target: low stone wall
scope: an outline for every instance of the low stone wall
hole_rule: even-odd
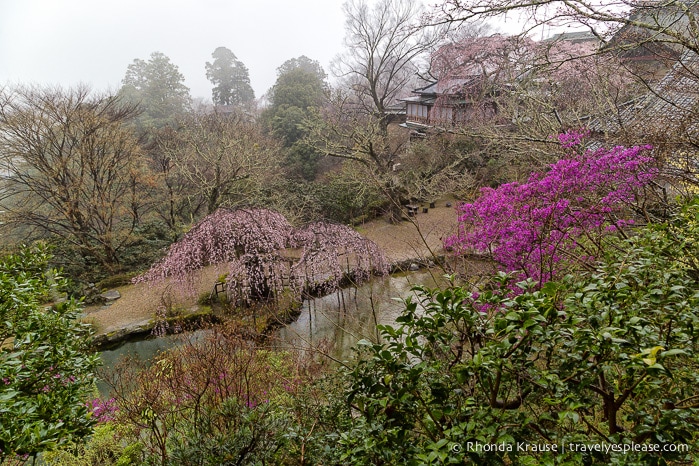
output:
[[[155,327],[160,321],[154,317],[131,323],[112,331],[96,335],[93,341],[94,348],[98,350],[109,349],[129,340],[143,339],[151,335]],[[207,324],[221,322],[211,309],[198,311],[180,316],[166,319],[166,327],[170,329],[180,327],[191,331]],[[429,259],[425,258],[414,258],[397,261],[390,265],[389,274],[412,272],[445,264],[449,259],[446,255],[441,255]],[[267,334],[275,329],[292,322],[298,317],[300,310],[290,310],[278,319],[269,322],[263,333]],[[316,297],[322,295],[323,291],[322,286],[317,289],[306,290],[307,295]],[[354,285],[352,277],[348,276],[341,281],[342,288]],[[473,260],[485,260],[485,256],[477,255],[470,255]]]
[[[101,351],[114,348],[127,341],[141,339],[143,339],[152,334],[153,329],[161,322],[158,318],[149,319],[129,324],[123,327],[113,331],[97,335],[94,337],[92,345],[95,350]],[[175,317],[165,318],[166,329],[170,329],[169,333],[177,333],[171,330],[178,327],[182,331],[189,331],[198,329],[205,325],[219,323],[220,319],[210,310],[206,310]]]

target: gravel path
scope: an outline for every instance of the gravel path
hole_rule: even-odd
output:
[[[454,203],[454,201],[439,201],[434,209],[428,209],[428,213],[422,213],[422,207],[420,207],[418,215],[398,224],[390,224],[380,219],[373,220],[357,228],[359,232],[379,245],[391,262],[396,262],[416,258],[427,258],[433,255],[445,255],[442,245],[443,239],[457,232],[457,213],[454,207],[446,207],[446,202]]]

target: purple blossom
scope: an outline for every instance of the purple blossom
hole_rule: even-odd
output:
[[[86,403],[86,405],[94,418],[95,418],[97,423],[102,423],[110,421],[114,419],[114,415],[118,409],[114,398],[104,401],[99,398],[96,398]]]
[[[570,155],[549,166],[546,173],[533,173],[526,183],[507,183],[495,189],[485,187],[476,201],[460,205],[459,233],[445,240],[445,246],[461,253],[472,251],[489,254],[509,271],[522,271],[522,278],[531,278],[540,283],[550,280],[568,265],[581,241],[598,238],[625,226],[633,224],[633,220],[623,218],[625,207],[635,201],[637,191],[651,181],[658,173],[651,165],[650,146],[639,146],[628,148],[619,146],[609,149],[603,149]],[[581,132],[573,132],[558,136],[562,145],[567,148],[577,145],[585,134]],[[593,255],[582,251],[577,260],[588,258],[592,261]]]
[[[562,147],[568,149],[577,146],[581,145],[582,141],[590,134],[589,130],[583,128],[578,130],[570,130],[564,133],[557,135],[557,138]]]

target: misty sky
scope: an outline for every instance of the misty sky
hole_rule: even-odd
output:
[[[184,76],[193,97],[211,98],[211,83],[206,79],[204,63],[212,60],[211,54],[219,46],[228,47],[248,67],[252,85],[258,98],[273,85],[276,79],[276,68],[288,59],[304,55],[319,61],[327,73],[329,63],[343,48],[344,27],[343,0],[37,0],[0,0],[0,85],[22,83],[74,85],[85,82],[97,90],[118,89],[128,66],[136,58],[147,60],[152,52],[159,51],[168,56]]]

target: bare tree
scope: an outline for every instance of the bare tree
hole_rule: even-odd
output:
[[[172,235],[173,240],[177,239],[182,223],[194,222],[193,213],[188,198],[190,188],[186,179],[179,171],[169,154],[172,147],[176,147],[178,137],[176,129],[170,126],[165,126],[152,132],[152,137],[144,146],[152,176],[152,193],[149,206],[156,214],[166,224]]]
[[[470,36],[442,47],[433,55],[431,72],[436,81],[437,96],[430,122],[438,130],[449,131],[480,139],[480,144],[509,165],[513,159],[505,156],[508,152],[526,165],[526,174],[535,165],[548,162],[541,156],[552,153],[548,147],[555,142],[551,136],[567,129],[580,127],[593,115],[598,113],[613,114],[634,94],[632,76],[621,64],[618,58],[610,54],[598,54],[596,41],[577,44],[565,41],[550,41],[536,42],[526,37],[512,37],[494,35],[486,37]],[[439,115],[448,115],[449,121],[440,121]]]
[[[209,113],[207,114],[194,114],[180,121],[177,131],[168,133],[166,137],[160,138],[158,142],[164,163],[171,164],[176,176],[188,186],[188,196],[191,212],[196,213],[203,209],[205,214],[213,213],[220,205],[233,206],[251,202],[255,192],[264,186],[264,182],[277,174],[281,149],[279,144],[265,136],[257,123],[252,121],[243,113],[227,114]]]
[[[380,0],[371,7],[366,0],[350,0],[344,6],[346,17],[346,32],[345,43],[348,50],[335,61],[332,72],[341,79],[343,90],[337,93],[326,110],[325,121],[309,133],[307,140],[323,154],[361,164],[379,185],[393,206],[389,210],[392,221],[400,219],[400,203],[405,199],[405,193],[395,181],[393,170],[403,149],[402,144],[396,134],[389,134],[389,124],[398,98],[405,95],[415,80],[419,62],[442,38],[442,30],[434,27],[424,27],[419,24],[422,9],[415,0]]]
[[[120,250],[129,243],[131,233],[139,221],[141,202],[139,192],[143,165],[138,141],[125,125],[137,114],[136,107],[123,103],[118,97],[93,95],[84,87],[74,89],[19,87],[0,92],[0,168],[5,175],[0,193],[0,209],[5,210],[4,221],[11,226],[25,225],[46,233],[58,235],[78,247],[84,256],[91,256],[110,272],[118,267]]]
[[[526,34],[537,28],[582,27],[598,38],[600,46],[591,52],[559,55],[548,63],[554,70],[558,63],[573,63],[580,60],[594,61],[608,71],[615,67],[633,78],[633,85],[620,88],[614,74],[597,73],[597,77],[576,88],[559,86],[560,95],[568,94],[571,103],[588,102],[589,118],[577,120],[592,127],[598,135],[615,144],[654,144],[658,158],[665,159],[688,179],[697,179],[696,155],[699,139],[696,131],[699,74],[697,64],[699,57],[699,6],[695,1],[671,0],[663,2],[627,0],[610,1],[546,0],[538,2],[501,0],[446,0],[432,13],[431,22],[453,24],[465,21],[516,15],[527,20]],[[600,83],[605,84],[610,92],[602,96]],[[588,89],[597,94],[592,100]],[[578,80],[587,76],[577,73]],[[581,94],[577,89],[586,89]]]
[[[677,46],[699,53],[699,36],[697,26],[697,2],[680,0],[671,0],[663,2],[630,0],[597,0],[593,1],[579,0],[546,0],[534,2],[525,0],[446,0],[433,11],[432,22],[453,24],[476,19],[500,18],[504,15],[517,15],[524,22],[525,34],[536,28],[583,27],[595,34],[602,42],[607,42],[621,50],[628,50],[651,44],[665,44],[673,48]],[[625,28],[623,41],[613,40],[621,28]]]
[[[407,85],[412,83],[418,71],[418,63],[442,38],[443,30],[430,27],[422,27],[419,22],[422,8],[415,0],[379,0],[372,8],[366,0],[351,0],[344,4],[346,19],[345,53],[337,58],[332,70],[335,75],[344,79],[346,84],[356,101],[358,108],[380,120],[385,124],[387,108],[405,93]]]

